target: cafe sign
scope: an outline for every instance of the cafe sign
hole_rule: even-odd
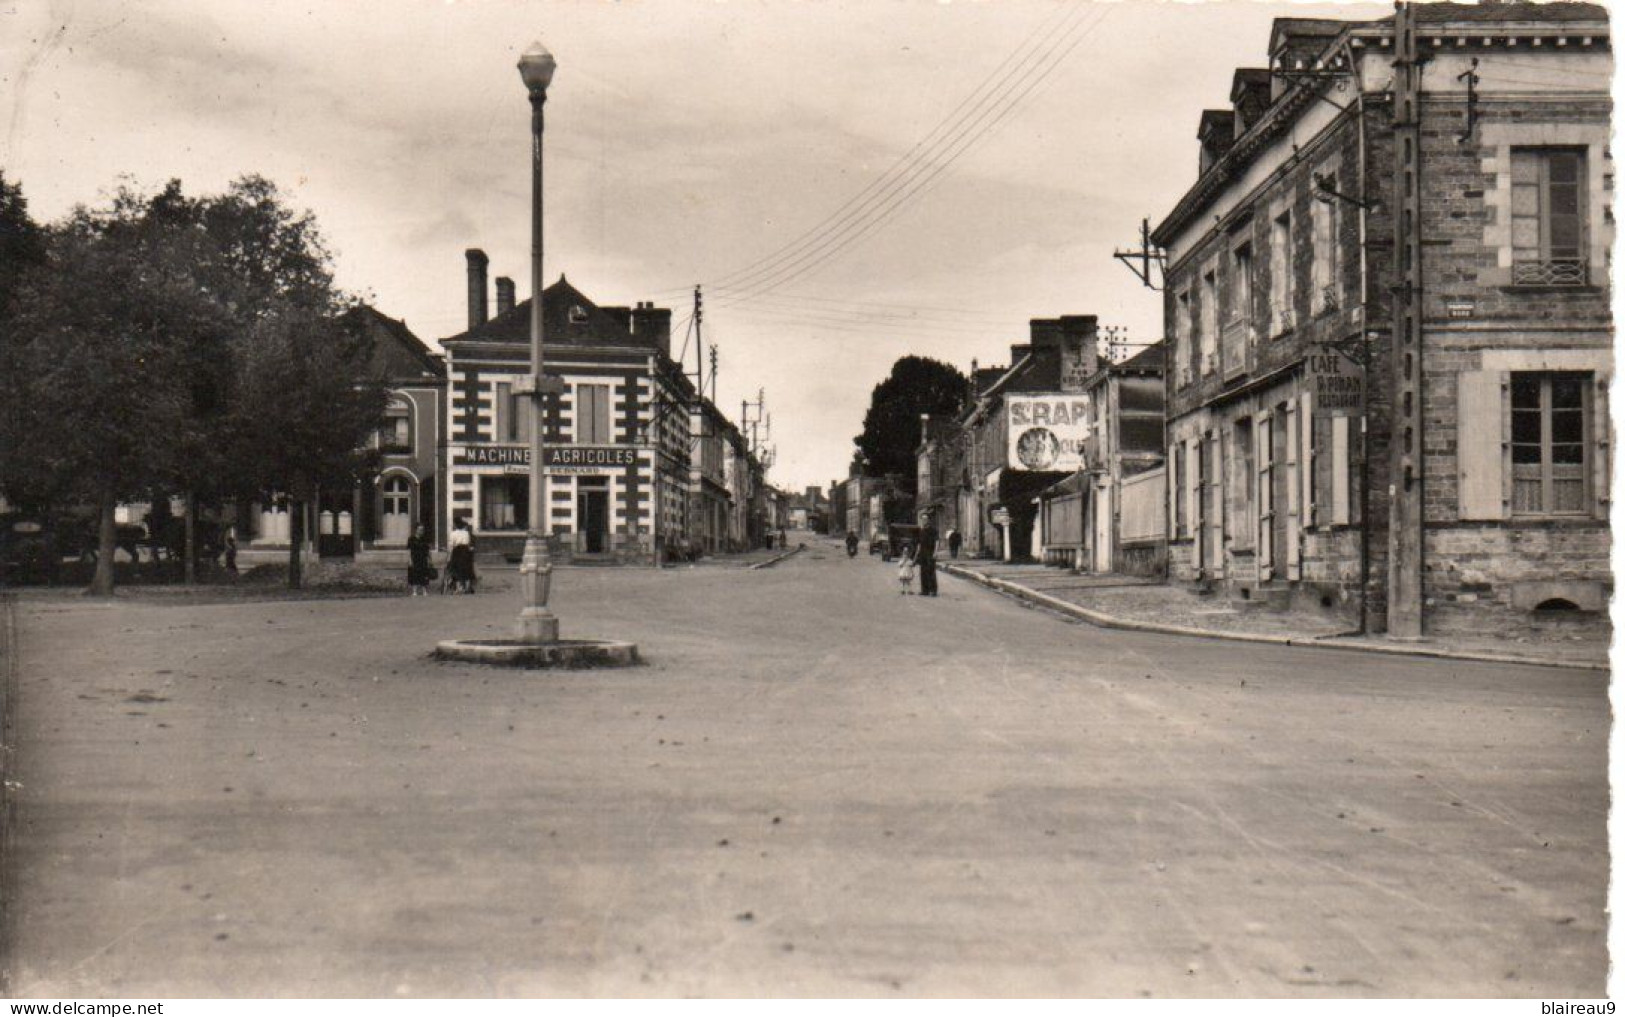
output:
[[[1306,391],[1312,394],[1312,411],[1316,418],[1362,416],[1365,408],[1363,374],[1359,363],[1350,356],[1330,347],[1321,346],[1311,349],[1306,359]]]

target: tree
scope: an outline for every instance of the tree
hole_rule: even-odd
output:
[[[914,488],[922,415],[943,416],[957,415],[963,409],[968,387],[967,377],[951,365],[926,357],[906,356],[895,362],[888,378],[874,387],[862,432],[853,440],[857,448],[856,460],[866,476],[899,476],[909,492]]]
[[[185,231],[159,228],[147,218],[147,200],[125,189],[104,210],[77,209],[48,232],[45,259],[22,277],[13,296],[12,314],[0,342],[8,402],[16,402],[16,412],[6,414],[0,445],[14,450],[1,461],[4,487],[28,489],[35,499],[54,501],[70,498],[94,503],[99,514],[98,559],[90,593],[111,595],[116,505],[161,481],[173,436],[189,426],[179,351],[192,333],[222,326],[223,317],[213,298],[196,285],[192,273],[201,239]]]

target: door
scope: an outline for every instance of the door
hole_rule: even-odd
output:
[[[608,515],[608,492],[603,490],[582,490],[577,495],[577,515],[581,531],[585,539],[585,552],[591,554],[603,553],[606,543]]]
[[[410,536],[412,527],[411,498],[411,484],[407,477],[397,474],[389,477],[383,482],[380,503],[381,514],[379,536],[380,542],[388,544],[405,544]]]

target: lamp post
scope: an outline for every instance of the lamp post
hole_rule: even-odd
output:
[[[538,41],[521,56],[518,67],[529,96],[532,113],[532,236],[530,332],[531,375],[526,386],[532,404],[527,534],[521,567],[522,606],[518,626],[519,640],[526,643],[552,643],[559,638],[559,620],[548,608],[552,565],[545,524],[547,506],[543,462],[544,419],[542,409],[546,392],[559,386],[548,386],[544,373],[543,274],[543,135],[546,92],[556,68],[556,60]]]

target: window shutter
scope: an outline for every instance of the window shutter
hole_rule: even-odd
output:
[[[1332,433],[1330,503],[1331,522],[1335,525],[1347,525],[1350,521],[1350,462],[1349,429],[1350,417],[1336,417],[1331,420]]]
[[[1609,379],[1606,375],[1595,377],[1591,416],[1591,426],[1596,460],[1594,478],[1595,504],[1597,517],[1607,521],[1611,503],[1612,427],[1609,412]]]
[[[1187,533],[1196,533],[1203,517],[1199,503],[1200,493],[1198,483],[1201,473],[1200,438],[1186,441],[1184,456],[1185,461],[1184,481],[1185,485]]]
[[[1167,511],[1165,533],[1169,540],[1178,539],[1177,524],[1178,517],[1176,500],[1180,495],[1178,461],[1179,443],[1169,443],[1164,471],[1166,507]]]
[[[1315,524],[1314,482],[1315,459],[1313,405],[1313,394],[1306,391],[1299,395],[1299,407],[1300,449],[1298,459],[1299,463],[1300,501],[1300,526],[1305,529]]]
[[[512,411],[511,384],[504,382],[497,382],[493,387],[492,412],[492,438],[496,441],[508,441],[513,437],[509,418]]]
[[[1301,494],[1300,472],[1301,452],[1300,444],[1301,430],[1299,423],[1300,412],[1298,400],[1294,398],[1287,400],[1285,414],[1285,482],[1287,522],[1284,555],[1288,578],[1294,580],[1301,578],[1300,570]]]
[[[1457,462],[1458,470],[1458,517],[1464,521],[1507,518],[1509,503],[1505,489],[1506,414],[1503,407],[1506,376],[1503,371],[1461,372],[1458,376]]]

